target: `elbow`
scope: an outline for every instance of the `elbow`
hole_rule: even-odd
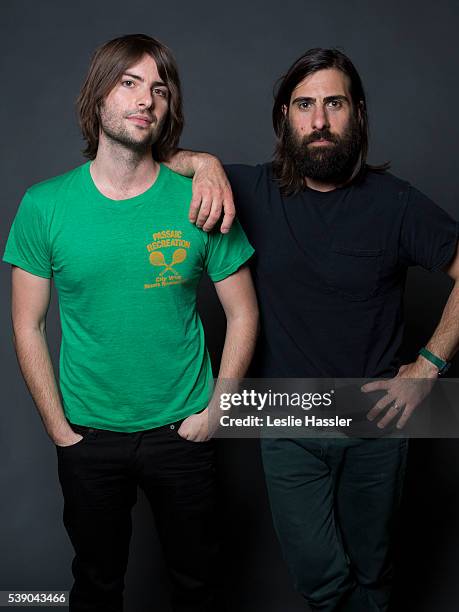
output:
[[[13,345],[16,347],[23,339],[27,340],[31,334],[35,335],[38,333],[45,337],[46,327],[46,319],[42,319],[33,323],[14,320],[13,321],[12,337]]]
[[[252,333],[256,337],[258,337],[260,330],[260,319],[258,306],[252,306],[252,307],[242,310],[227,316],[227,323],[230,327],[234,325],[238,327],[243,328]]]

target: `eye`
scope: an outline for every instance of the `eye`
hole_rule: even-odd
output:
[[[340,100],[330,100],[327,105],[331,108],[336,109],[338,109],[342,107],[343,105],[342,101]]]
[[[307,110],[311,108],[312,104],[311,102],[307,101],[303,101],[298,103],[298,108],[302,110]]]
[[[123,86],[127,87],[131,87],[131,85],[134,85],[134,82],[131,80],[123,80],[122,83]]]
[[[163,89],[159,88],[153,88],[153,93],[162,97],[167,98],[167,91]]]

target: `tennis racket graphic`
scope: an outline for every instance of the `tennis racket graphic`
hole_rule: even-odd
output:
[[[166,263],[164,255],[161,251],[153,251],[150,255],[149,259],[151,264],[154,266],[161,266],[165,268],[159,273],[162,275],[169,270],[178,276],[178,272],[173,268],[173,266],[183,262],[187,258],[187,253],[184,248],[180,248],[175,250],[173,254],[171,264]]]

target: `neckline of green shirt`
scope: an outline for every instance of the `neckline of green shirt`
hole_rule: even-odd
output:
[[[146,200],[151,200],[152,195],[156,197],[163,186],[169,169],[161,163],[159,166],[159,171],[155,181],[147,190],[133,197],[117,200],[112,199],[104,195],[96,186],[91,175],[90,168],[91,161],[87,161],[82,167],[83,182],[92,199],[102,204],[104,207],[121,211],[128,210],[143,204]]]

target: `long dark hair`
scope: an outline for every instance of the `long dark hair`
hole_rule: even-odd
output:
[[[95,50],[88,73],[77,100],[77,111],[84,139],[87,144],[83,154],[90,159],[95,159],[99,141],[100,113],[100,104],[116,84],[127,68],[141,59],[144,54],[150,55],[156,62],[160,76],[167,86],[169,91],[169,107],[167,116],[159,137],[152,147],[152,155],[158,161],[165,161],[177,146],[184,124],[182,105],[181,89],[177,66],[174,58],[170,49],[159,41],[144,34],[130,34],[111,40]]]
[[[371,167],[367,162],[369,129],[365,94],[360,76],[350,59],[337,49],[314,48],[309,50],[296,60],[285,75],[276,83],[274,94],[274,104],[272,114],[273,124],[277,139],[273,162],[273,171],[282,192],[286,195],[298,193],[304,188],[304,176],[299,176],[297,171],[286,152],[286,135],[288,123],[288,115],[284,114],[283,107],[289,107],[291,95],[298,84],[308,76],[320,70],[335,68],[344,73],[349,79],[350,94],[354,113],[358,113],[361,145],[358,161],[347,183],[360,178],[367,169],[382,171],[389,169],[389,163]]]

